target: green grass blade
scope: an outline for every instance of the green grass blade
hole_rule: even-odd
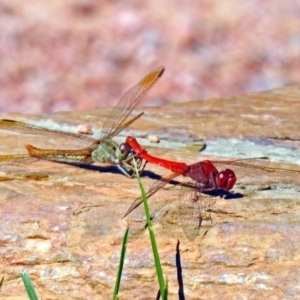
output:
[[[35,292],[34,288],[30,279],[29,276],[26,271],[22,271],[21,274],[26,290],[30,300],[39,300]]]
[[[168,299],[168,281],[166,281],[166,282],[163,298],[161,299],[166,300]]]
[[[168,298],[168,281],[166,281],[166,285],[164,289],[165,293],[164,291],[164,295],[162,299],[165,300],[169,299]],[[159,290],[156,297],[156,300],[159,300],[161,295],[160,290]]]
[[[162,299],[165,299],[166,287],[164,281],[162,269],[159,256],[156,242],[155,237],[152,226],[150,212],[147,200],[145,191],[141,182],[139,174],[137,167],[136,161],[134,158],[133,161],[135,168],[136,174],[141,192],[144,206],[147,223],[148,230],[149,232],[154,259],[155,263],[156,271],[158,279],[160,291],[161,291]]]
[[[129,228],[127,228],[123,240],[121,253],[119,265],[115,286],[113,298],[113,300],[117,300],[121,281],[121,277],[124,264],[125,257],[126,253],[129,236]]]

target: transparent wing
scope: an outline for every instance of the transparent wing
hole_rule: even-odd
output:
[[[146,193],[147,199],[151,197],[157,192],[161,189],[171,181],[181,174],[182,173],[172,173],[168,175],[155,182]],[[129,208],[126,212],[123,217],[124,218],[127,216],[134,210],[142,203],[142,201],[141,197],[139,197],[135,199]]]
[[[138,83],[128,91],[124,94],[117,104],[108,116],[104,122],[102,132],[102,138],[111,138],[121,131],[130,124],[124,123],[132,111],[137,105],[148,91],[156,82],[162,75],[164,71],[164,67],[159,67],[151,72],[147,75]]]
[[[139,113],[138,115],[124,123],[123,122],[123,126],[120,127],[115,129],[113,136],[115,136],[119,134],[124,129],[128,127],[139,118],[145,113],[143,112]]]
[[[76,139],[82,140],[90,144],[94,143],[96,141],[92,138],[84,135],[73,133],[56,130],[51,130],[33,125],[26,123],[12,120],[2,119],[4,120],[0,120],[0,129],[16,132],[28,134],[37,134],[41,135],[58,136],[69,138],[68,137]]]
[[[152,219],[156,218],[156,214],[158,214],[162,208],[168,204],[177,200],[177,196],[179,191],[178,188],[173,186],[172,188],[163,188],[157,193],[152,196],[148,201],[149,208],[151,213],[151,217]],[[136,235],[141,233],[142,231],[146,229],[147,222],[146,220],[143,203],[139,201],[142,199],[140,198],[137,199],[142,205],[137,205],[130,213],[126,215],[128,223],[129,228],[131,233]]]
[[[178,212],[183,231],[188,239],[191,240],[195,239],[199,231],[202,222],[201,203],[201,198],[202,192],[199,196],[197,190],[188,188],[184,187],[186,188],[182,188],[178,196],[179,203],[178,208]]]
[[[179,220],[185,235],[190,240],[195,239],[199,232],[203,221],[210,220],[209,208],[216,201],[217,197],[201,193],[206,188],[202,185],[195,182],[190,182],[186,183],[180,183],[177,185],[161,189],[156,193],[152,195],[148,202],[152,220],[158,216],[165,219],[165,215],[161,213],[162,208],[172,203],[176,202],[176,207],[172,214],[172,218],[168,217],[168,221],[164,220],[163,219],[164,227],[168,228],[177,224]],[[128,224],[132,234],[138,234],[146,228],[146,220],[143,205],[135,205],[135,208],[129,213],[128,220]],[[141,203],[140,198],[136,199]]]
[[[38,159],[31,156],[28,154],[13,154],[11,155],[1,155],[0,158],[0,163],[4,165],[5,165],[5,163],[11,164],[23,162],[27,162],[30,163],[37,160]]]
[[[12,174],[0,175],[0,183],[1,181],[20,180],[33,180],[37,181],[48,180],[49,178],[49,174],[44,173],[40,173],[34,172],[36,173],[30,173],[16,174]]]
[[[161,67],[151,72],[125,94],[120,100],[116,107],[112,111],[104,123],[102,133],[105,138],[109,138],[114,136],[128,126],[143,114],[143,112],[127,122],[125,122],[128,116],[147,92],[163,74],[164,68]],[[94,139],[84,135],[56,130],[51,130],[26,123],[7,119],[0,120],[0,129],[29,134],[33,134],[57,136],[67,137],[78,139],[91,144],[98,142]]]
[[[184,232],[186,236],[190,241],[196,238],[202,225],[203,225],[204,221],[211,220],[210,213],[209,214],[210,207],[214,204],[218,197],[202,193],[205,188],[200,183],[194,182],[192,183],[187,183],[182,186],[179,193],[177,197],[179,201],[178,208],[178,212],[181,225]]]

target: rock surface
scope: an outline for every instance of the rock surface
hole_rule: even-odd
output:
[[[15,164],[1,164],[1,175],[12,174],[16,175],[40,173],[49,177],[45,180],[17,179],[0,182],[0,249],[1,253],[0,270],[5,279],[1,293],[2,299],[28,299],[19,274],[24,270],[28,272],[41,299],[111,299],[116,276],[122,240],[127,221],[121,219],[131,202],[140,194],[136,180],[125,178],[116,168],[99,166],[101,171],[44,161],[26,162]],[[203,227],[194,241],[190,241],[185,237],[176,217],[177,208],[176,201],[165,207],[157,217],[154,227],[164,273],[169,285],[170,299],[177,299],[177,288],[175,261],[176,242],[180,240],[181,256],[185,294],[187,299],[299,299],[300,258],[299,254],[300,232],[299,194],[298,175],[291,179],[292,184],[268,181],[261,184],[253,170],[252,184],[241,178],[232,193],[245,195],[229,199],[217,198],[211,209],[212,227]],[[291,87],[282,89],[224,99],[211,99],[203,101],[144,109],[146,114],[115,140],[122,141],[127,134],[135,136],[152,153],[170,159],[191,163],[215,156],[232,156],[255,157],[258,152],[269,156],[275,161],[274,166],[299,170],[299,166],[287,164],[299,162],[299,105],[300,87]],[[137,236],[130,236],[121,286],[120,299],[154,299],[158,288],[148,234],[145,232]],[[55,129],[75,130],[82,123],[91,125],[95,135],[109,110],[102,110],[74,113],[63,112],[49,115],[0,114],[0,118],[16,119]],[[26,153],[23,144],[32,144],[39,147],[81,148],[79,142],[30,135],[18,134],[0,130],[1,154]],[[158,176],[170,173],[158,166],[148,164],[142,178],[143,183],[147,189]],[[155,135],[161,140],[160,144],[149,146],[147,135]],[[203,140],[208,145],[202,155],[197,150]]]

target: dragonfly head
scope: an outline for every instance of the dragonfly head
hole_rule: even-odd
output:
[[[135,154],[133,151],[132,147],[127,143],[123,143],[119,145],[115,142],[111,140],[108,140],[103,143],[103,147],[105,147],[108,157],[108,162],[115,163],[113,164],[118,164],[130,160]]]
[[[119,148],[118,149],[118,157],[120,161],[122,161],[134,156],[135,153],[134,152],[132,148],[129,144],[125,142],[125,143],[120,144]]]
[[[216,177],[216,181],[217,187],[228,191],[233,187],[236,181],[236,177],[234,172],[230,169],[225,169],[225,170],[218,173]]]

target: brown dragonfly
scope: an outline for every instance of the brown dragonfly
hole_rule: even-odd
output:
[[[59,136],[65,138],[73,138],[79,140],[87,145],[87,147],[77,150],[42,149],[29,145],[25,146],[29,154],[4,155],[0,157],[0,162],[5,162],[14,161],[30,157],[64,163],[91,164],[95,162],[106,163],[116,165],[125,176],[130,177],[134,175],[132,160],[135,154],[130,147],[126,147],[125,143],[120,145],[111,139],[118,134],[142,115],[141,113],[131,119],[127,120],[132,111],[136,107],[143,97],[162,75],[164,71],[164,67],[159,67],[151,72],[122,96],[118,103],[112,110],[104,122],[101,133],[102,139],[95,139],[84,135],[56,130],[51,130],[26,123],[13,120],[0,119],[0,129],[8,130],[28,134],[35,134],[53,136]],[[137,157],[139,169],[139,172],[142,172],[145,166],[145,161]]]

